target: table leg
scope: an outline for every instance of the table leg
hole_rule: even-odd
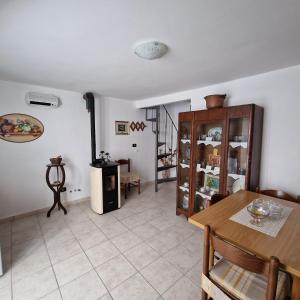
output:
[[[292,295],[291,299],[294,300],[300,300],[300,277],[293,276],[292,294]]]

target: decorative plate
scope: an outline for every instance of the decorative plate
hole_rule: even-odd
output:
[[[221,141],[222,137],[222,127],[213,127],[215,128],[211,128],[208,132],[208,136],[213,138],[214,141]]]
[[[0,117],[0,139],[11,142],[20,143],[29,142],[34,140],[40,137],[44,133],[44,128],[43,124],[39,120],[32,116],[24,114],[14,113],[12,114],[7,114]]]

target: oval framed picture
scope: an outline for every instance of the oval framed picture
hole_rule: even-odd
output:
[[[44,127],[41,121],[34,117],[26,114],[14,113],[10,113],[12,114],[8,114],[0,116],[0,139],[4,140],[9,142],[20,143],[30,142],[37,139],[42,135],[44,131]]]

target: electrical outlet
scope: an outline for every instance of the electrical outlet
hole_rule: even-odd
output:
[[[137,144],[135,143],[133,144],[132,145],[132,149],[134,152],[138,152]]]

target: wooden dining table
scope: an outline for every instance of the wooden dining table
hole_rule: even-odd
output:
[[[217,235],[229,241],[238,247],[254,254],[268,261],[272,255],[276,257],[280,260],[280,268],[292,275],[293,280],[292,291],[292,300],[300,300],[300,204],[247,191],[242,190],[227,197],[201,212],[194,215],[189,218],[189,222],[202,229],[206,225],[210,225]],[[266,198],[285,206],[293,207],[293,209],[282,227],[276,237],[272,237],[259,231],[230,220],[231,217],[252,202],[255,198]]]

